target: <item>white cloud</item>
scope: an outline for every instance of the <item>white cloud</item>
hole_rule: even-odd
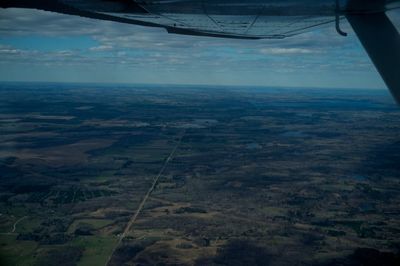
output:
[[[259,51],[263,54],[277,55],[294,54],[311,54],[316,52],[316,50],[314,51],[310,49],[302,48],[276,48],[270,47],[272,48],[264,48]]]
[[[92,47],[88,50],[96,52],[109,51],[113,49],[113,46],[111,45],[99,45],[101,46]]]

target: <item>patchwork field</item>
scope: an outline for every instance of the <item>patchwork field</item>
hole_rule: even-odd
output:
[[[400,265],[400,110],[384,91],[350,90],[175,86],[104,86],[81,84],[44,84],[2,83],[0,87],[0,248],[0,265],[277,265]]]

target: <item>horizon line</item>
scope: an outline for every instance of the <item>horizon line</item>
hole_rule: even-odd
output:
[[[256,85],[252,84],[244,85],[222,84],[209,84],[175,83],[148,83],[114,82],[104,82],[82,81],[78,82],[68,81],[14,81],[0,80],[0,83],[19,83],[23,84],[32,83],[62,84],[71,84],[94,85],[110,85],[133,86],[161,86],[198,87],[234,87],[241,88],[245,87],[256,88],[271,88],[294,89],[316,89],[339,90],[386,90],[386,88],[380,87],[371,87],[367,88],[359,87],[336,87],[320,86],[322,87],[314,86],[295,86],[273,85]]]

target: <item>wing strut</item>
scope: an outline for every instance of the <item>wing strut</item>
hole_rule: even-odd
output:
[[[393,95],[398,104],[400,104],[400,37],[399,33],[385,13],[381,12],[382,13],[364,14],[347,14],[346,17],[366,50],[375,66]]]
[[[346,37],[347,35],[347,33],[343,31],[340,27],[340,15],[341,11],[340,4],[339,0],[336,0],[336,4],[335,17],[335,25],[337,33],[342,36]]]

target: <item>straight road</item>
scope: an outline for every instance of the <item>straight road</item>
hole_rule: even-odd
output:
[[[142,210],[146,202],[155,188],[159,180],[159,179],[162,175],[168,164],[173,158],[175,154],[176,151],[181,143],[182,139],[185,134],[185,130],[180,136],[178,141],[164,163],[158,174],[154,178],[151,186],[144,197],[136,211],[130,219],[122,234],[119,236],[118,241],[114,248],[105,265],[107,266],[111,260],[112,257],[119,245],[129,232],[133,224],[134,224]]]

